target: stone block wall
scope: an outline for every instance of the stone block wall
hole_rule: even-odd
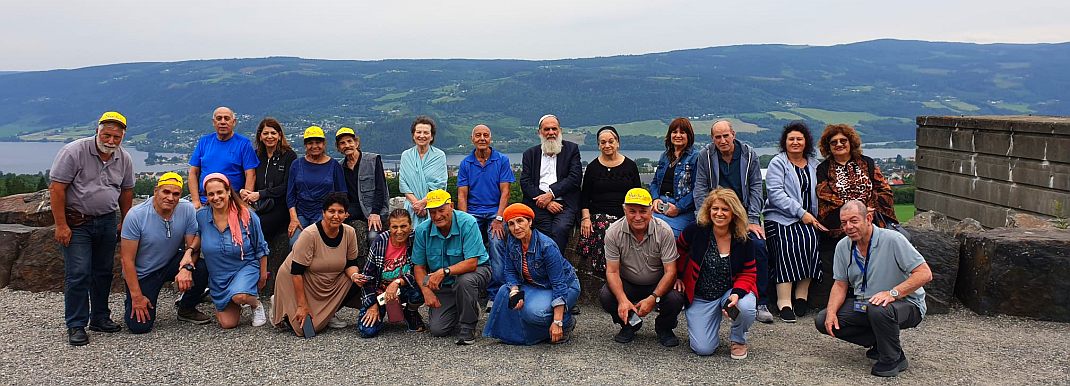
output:
[[[1064,219],[1070,216],[1070,118],[1059,117],[1009,116],[972,116],[956,117],[922,116],[917,118],[917,166],[915,203],[919,211],[932,210],[954,219],[974,218],[987,228],[1013,226],[1015,214],[1022,213],[1049,219]]]

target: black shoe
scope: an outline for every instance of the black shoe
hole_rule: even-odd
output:
[[[906,370],[908,367],[908,363],[905,355],[901,355],[899,361],[887,363],[878,361],[872,368],[871,374],[876,376],[885,377],[893,377],[898,375],[902,371]]]
[[[423,321],[421,316],[418,311],[405,309],[403,312],[404,318],[407,325],[407,330],[415,332],[422,332],[426,330],[426,326]]]
[[[90,322],[88,329],[94,331],[109,333],[117,332],[122,330],[122,326],[120,324],[116,323],[109,318],[105,318],[94,322]]]
[[[476,339],[475,333],[473,329],[461,329],[458,335],[458,339],[456,342],[457,345],[471,345],[475,343]]]
[[[656,332],[658,341],[662,346],[667,347],[674,347],[679,345],[679,340],[672,330],[660,330]]]
[[[786,323],[795,323],[797,320],[796,314],[793,309],[785,306],[780,309],[779,314],[782,320]]]
[[[578,305],[575,305],[569,310],[572,315],[580,315],[581,313],[580,309],[579,309]]]
[[[78,327],[76,328],[68,328],[68,341],[71,346],[83,346],[89,343],[89,339],[87,334],[84,328]]]
[[[631,326],[626,326],[622,327],[620,331],[613,338],[613,340],[619,343],[629,343],[634,340],[635,334],[641,324],[635,327]]]
[[[879,360],[879,353],[876,347],[875,346],[870,348],[865,352],[865,356],[869,359],[874,360]]]
[[[807,314],[809,310],[808,302],[806,299],[796,298],[793,302],[792,307],[796,316],[803,316]]]
[[[576,320],[572,319],[570,324],[563,326],[563,334],[562,339],[557,342],[552,342],[552,344],[561,344],[568,343],[571,339],[572,333],[574,329],[576,324]]]

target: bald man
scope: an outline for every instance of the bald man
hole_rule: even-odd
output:
[[[212,120],[215,132],[202,136],[198,141],[190,158],[189,178],[187,182],[192,203],[198,209],[206,202],[206,198],[200,194],[202,190],[201,177],[216,172],[225,174],[233,186],[245,191],[253,191],[255,181],[255,168],[260,164],[250,139],[234,132],[237,122],[234,112],[230,108],[221,106],[215,109],[212,115]]]
[[[504,237],[504,228],[502,215],[510,197],[510,185],[515,179],[508,157],[492,148],[492,136],[490,128],[486,125],[481,124],[472,128],[471,139],[474,149],[460,164],[457,176],[458,194],[457,209],[464,211],[476,218],[479,229],[484,245],[488,250],[492,275],[487,290],[489,299],[493,299],[504,280],[503,264],[497,249]]]

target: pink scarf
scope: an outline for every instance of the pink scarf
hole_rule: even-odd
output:
[[[233,242],[238,245],[241,252],[242,259],[244,259],[242,229],[249,226],[250,220],[250,213],[245,207],[236,202],[232,197],[228,197],[229,206],[228,211],[228,224]],[[211,180],[220,180],[228,191],[232,191],[228,178],[223,173],[211,173],[204,178],[202,186]]]

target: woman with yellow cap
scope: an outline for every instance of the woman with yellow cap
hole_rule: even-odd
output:
[[[317,126],[310,126],[304,132],[303,138],[306,152],[304,157],[295,160],[290,167],[288,178],[286,199],[290,214],[290,222],[287,229],[291,247],[296,243],[302,230],[311,226],[322,218],[321,206],[323,199],[331,192],[347,192],[343,169],[339,163],[327,155],[325,149],[326,137],[323,129]]]
[[[580,284],[573,267],[562,255],[556,244],[552,239],[533,228],[534,212],[530,207],[516,202],[505,209],[503,217],[507,224],[509,231],[500,253],[505,263],[505,283],[499,290],[484,330],[484,336],[498,339],[507,344],[532,345],[546,341],[557,344],[568,341],[575,322],[574,316],[566,310],[576,305],[580,291]]]

